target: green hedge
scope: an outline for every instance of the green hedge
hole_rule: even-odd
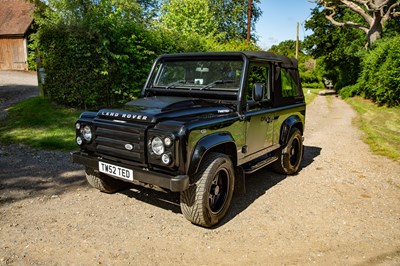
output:
[[[356,95],[360,95],[360,88],[359,84],[353,84],[355,85],[350,85],[342,88],[339,93],[342,98],[344,99],[356,96]]]
[[[303,88],[318,89],[322,89],[324,88],[324,84],[320,83],[308,83],[302,82],[302,86]]]
[[[376,45],[365,57],[362,64],[363,69],[358,82],[359,84],[360,94],[367,98],[372,100],[380,105],[396,106],[400,105],[400,36],[397,36],[387,39],[380,40]]]
[[[102,21],[101,25],[81,23],[77,23],[73,25],[60,23],[51,27],[42,27],[39,36],[39,47],[43,64],[46,74],[44,89],[51,100],[69,106],[84,108],[96,108],[115,105],[133,98],[139,94],[148,72],[154,59],[162,51],[177,50],[176,45],[163,41],[171,39],[162,37],[163,32],[150,32],[138,25],[126,23],[116,27],[109,21]]]

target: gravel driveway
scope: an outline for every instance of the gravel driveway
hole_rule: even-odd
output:
[[[360,140],[362,133],[353,126],[352,121],[357,115],[346,103],[334,96],[319,96],[308,106],[305,137],[305,156],[302,170],[295,176],[276,175],[266,168],[246,177],[247,195],[235,196],[231,210],[224,221],[217,228],[207,229],[192,225],[184,218],[179,209],[179,194],[167,194],[137,187],[110,196],[87,186],[81,166],[70,164],[68,153],[33,150],[21,145],[0,146],[0,265],[93,265],[97,264],[116,265],[319,265],[400,265],[400,165],[386,158],[371,154],[367,145]]]
[[[10,106],[18,102],[26,99],[30,97],[37,96],[38,92],[37,85],[38,87],[37,77],[36,73],[32,72],[18,71],[0,71],[0,119],[4,119],[6,115],[5,110]]]

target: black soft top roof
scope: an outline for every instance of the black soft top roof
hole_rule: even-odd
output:
[[[275,54],[276,53],[261,51],[240,51],[238,52],[197,52],[185,53],[165,54],[160,56],[159,58],[180,58],[191,57],[189,58],[198,57],[203,57],[226,56],[238,56],[245,57],[250,60],[266,60],[275,62],[280,63],[283,68],[292,69],[298,69],[298,63],[296,59],[287,57],[287,56]]]

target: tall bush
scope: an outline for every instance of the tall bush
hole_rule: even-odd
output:
[[[119,102],[136,96],[140,91],[140,87],[146,77],[144,73],[150,68],[151,62],[154,58],[156,53],[151,45],[157,43],[150,40],[151,36],[140,27],[131,27],[114,30],[112,24],[104,23],[97,30],[96,25],[88,25],[84,23],[68,24],[60,23],[50,28],[41,30],[39,39],[41,55],[46,73],[44,88],[50,98],[55,101],[67,105],[88,108],[114,105]]]
[[[364,97],[372,100],[381,105],[396,106],[400,105],[400,35],[386,39],[383,39],[377,42],[375,47],[367,53],[362,63],[363,69],[358,83],[359,83],[360,92]]]
[[[44,90],[50,99],[61,104],[88,109],[95,109],[125,102],[137,96],[140,92],[152,63],[158,54],[183,50],[168,31],[150,28],[141,17],[141,9],[135,1],[116,0],[110,1],[74,1],[52,0],[53,6],[36,15],[36,20],[39,25],[39,30],[33,37],[46,74]]]

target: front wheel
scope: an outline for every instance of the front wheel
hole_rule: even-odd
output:
[[[194,175],[194,183],[186,190],[180,193],[180,204],[183,215],[190,221],[195,224],[206,227],[210,227],[218,223],[225,215],[229,209],[233,194],[234,188],[234,171],[232,163],[229,157],[223,154],[217,153],[210,153],[201,163],[198,173]]]
[[[290,137],[285,147],[279,152],[278,156],[278,160],[271,165],[274,171],[279,173],[284,174],[290,175],[298,172],[300,168],[301,161],[303,157],[303,153],[304,149],[303,144],[303,139],[300,130],[296,128],[291,130]]]
[[[86,177],[89,184],[93,187],[103,192],[108,193],[114,193],[118,191],[128,187],[128,183],[112,178],[104,174],[94,170],[93,168],[86,167],[85,170]]]

